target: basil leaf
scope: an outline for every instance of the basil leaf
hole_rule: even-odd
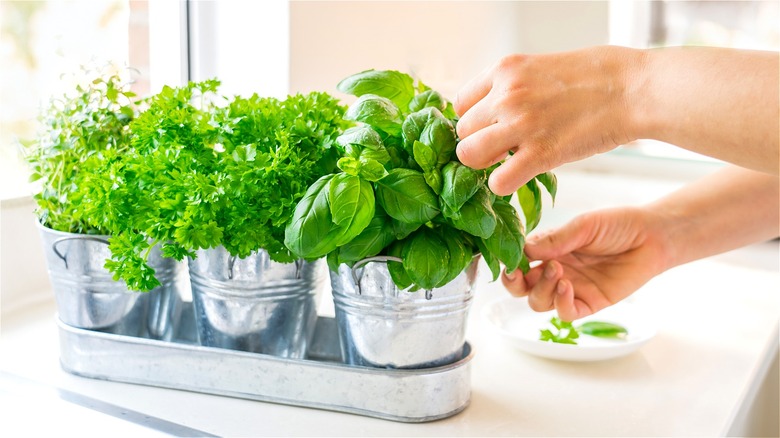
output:
[[[413,283],[403,264],[395,261],[388,261],[387,266],[388,270],[395,285],[401,290],[409,288]],[[408,240],[398,240],[388,248],[388,255],[394,257],[403,258],[403,256]]]
[[[482,239],[475,239],[475,243],[479,250],[483,259],[492,273],[492,280],[495,281],[497,280],[500,274],[501,269],[500,264],[497,258],[491,252],[488,248],[485,243]]]
[[[523,212],[527,231],[529,232],[536,228],[540,220],[541,216],[542,206],[541,193],[536,181],[532,178],[529,182],[519,188],[517,192],[518,202]]]
[[[432,171],[436,168],[437,160],[437,155],[433,149],[429,145],[419,141],[415,141],[413,145],[413,157],[424,173]]]
[[[356,237],[349,242],[338,249],[339,253],[338,258],[339,262],[355,262],[368,257],[372,257],[380,253],[384,248],[395,240],[395,236],[390,223],[390,218],[380,210],[376,210],[376,213],[366,228]]]
[[[434,288],[447,276],[450,256],[447,250],[447,246],[438,235],[427,227],[423,227],[410,237],[409,243],[405,247],[403,253],[403,264],[404,268],[413,282],[421,288],[429,290]]]
[[[436,108],[430,107],[426,107],[421,110],[408,115],[404,120],[402,126],[403,147],[412,155],[414,141],[420,140],[424,129],[429,124],[435,119],[437,113],[441,116],[440,112]],[[428,146],[432,146],[430,142]]]
[[[362,158],[358,160],[350,156],[339,159],[337,166],[345,173],[354,176],[358,176],[370,182],[374,182],[387,176],[388,172],[377,160]]]
[[[442,287],[456,278],[463,270],[467,268],[472,261],[473,257],[473,251],[466,245],[461,237],[460,232],[448,226],[444,225],[438,229],[439,235],[442,241],[445,242],[449,256],[449,263],[447,267],[447,273],[443,279],[439,282],[436,287]]]
[[[391,221],[392,229],[396,239],[399,240],[404,239],[423,225],[423,223],[408,223],[393,219]]]
[[[428,145],[433,149],[437,157],[437,167],[443,166],[450,161],[456,148],[456,135],[455,130],[451,122],[444,117],[438,109],[432,108],[430,119],[423,129],[420,134],[419,141]]]
[[[378,181],[377,192],[377,197],[381,205],[389,216],[399,221],[414,224],[418,224],[428,222],[439,213],[438,198],[427,184],[422,173],[409,169],[398,168],[390,170],[386,177]]]
[[[393,136],[400,136],[403,122],[402,116],[398,107],[393,102],[386,98],[371,94],[365,94],[357,99],[348,109],[344,117],[346,119],[365,123],[370,125]]]
[[[507,272],[511,273],[520,266],[523,254],[523,250],[525,242],[525,237],[523,231],[523,227],[518,214],[514,207],[508,202],[498,197],[493,204],[493,208],[496,214],[497,222],[496,230],[490,237],[485,240],[485,244],[489,249],[505,266]]]
[[[287,248],[299,257],[309,259],[321,257],[337,247],[331,234],[335,227],[332,221],[328,199],[330,190],[330,183],[336,175],[332,174],[322,177],[312,184],[296,206],[291,220],[286,227],[284,243]]]
[[[451,161],[443,167],[442,172],[443,185],[441,195],[441,200],[445,204],[453,211],[458,211],[477,191],[485,183],[487,176],[485,170],[474,170],[455,161]]]
[[[385,165],[391,162],[391,157],[384,145],[381,136],[370,125],[362,125],[362,126],[350,128],[337,138],[337,142],[344,147],[347,155],[356,159],[374,159]]]
[[[368,70],[349,76],[338,83],[337,89],[344,93],[356,96],[362,96],[368,94],[372,94],[384,97],[392,101],[400,108],[407,108],[414,96],[415,92],[413,85],[414,81],[411,76],[397,71],[388,70],[386,71]]]
[[[410,112],[416,112],[428,107],[436,108],[442,112],[446,110],[447,103],[443,97],[436,91],[429,89],[419,93],[413,98],[409,104],[409,108]]]
[[[543,185],[550,195],[554,204],[557,192],[557,179],[556,175],[551,172],[546,172],[535,176],[535,180],[536,179]]]
[[[375,213],[375,198],[373,188],[369,182],[358,177],[345,174],[338,174],[330,181],[329,194],[329,200],[332,222],[342,228],[331,237],[337,247],[346,244],[358,235],[367,227]]]
[[[455,227],[472,235],[485,239],[489,238],[495,231],[497,223],[496,214],[493,209],[489,189],[481,185],[472,198],[464,204],[457,214],[449,218]],[[445,216],[452,213],[445,209]]]
[[[345,173],[351,175],[356,176],[359,174],[359,170],[361,166],[361,163],[358,159],[351,156],[347,156],[339,159],[337,163],[337,167]]]
[[[443,182],[442,177],[441,171],[437,169],[432,170],[424,173],[424,177],[426,182],[437,195],[441,194]]]
[[[618,338],[625,337],[628,333],[626,328],[617,324],[599,321],[589,321],[580,325],[578,329],[581,333],[596,337],[609,338]]]

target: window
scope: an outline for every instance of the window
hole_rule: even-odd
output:
[[[19,140],[35,138],[39,111],[53,97],[60,96],[74,84],[68,78],[75,78],[83,66],[111,63],[132,69],[135,82],[133,86],[135,92],[142,97],[165,83],[179,83],[182,79],[182,51],[181,19],[187,3],[161,0],[142,1],[114,0],[105,1],[75,0],[51,0],[47,1],[0,1],[0,100],[0,200],[29,195],[30,191],[27,183],[28,171],[21,157]]]

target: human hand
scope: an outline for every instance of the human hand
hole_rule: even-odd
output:
[[[457,125],[457,132],[460,138],[457,153],[462,164],[476,168],[486,168],[505,160],[491,175],[489,183],[491,190],[498,195],[509,195],[534,176],[566,163],[607,151],[636,138],[632,132],[628,102],[631,92],[628,77],[641,58],[641,51],[617,47],[600,47],[565,53],[538,55],[514,55],[506,57],[464,86],[456,96],[454,107],[460,118]]]
[[[556,309],[561,320],[571,321],[590,315],[627,297],[654,276],[668,268],[671,256],[671,247],[662,215],[649,209],[633,208],[619,208],[588,213],[580,216],[559,229],[531,236],[525,246],[525,251],[530,260],[543,261],[524,275],[518,269],[510,275],[502,274],[502,282],[511,294],[518,297],[527,296],[529,305],[533,310],[541,312]]]

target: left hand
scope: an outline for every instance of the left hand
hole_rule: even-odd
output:
[[[583,214],[559,229],[530,237],[524,249],[530,260],[542,260],[541,264],[533,268],[524,276],[518,269],[510,275],[502,274],[502,281],[511,294],[518,297],[527,296],[529,305],[533,310],[541,312],[555,309],[562,320],[571,321],[590,315],[623,299],[635,291],[650,279],[667,268],[671,249],[663,216],[649,209],[635,208],[619,208]]]

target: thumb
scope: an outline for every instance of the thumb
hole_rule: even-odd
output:
[[[591,223],[586,216],[580,216],[559,228],[530,236],[525,246],[525,252],[530,260],[547,260],[554,259],[574,251],[588,244],[592,238],[592,232],[593,228]]]

